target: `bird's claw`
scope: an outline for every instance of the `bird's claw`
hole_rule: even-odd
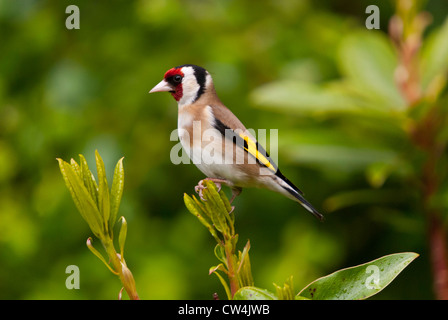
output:
[[[220,192],[222,187],[220,182],[213,181],[212,179],[202,179],[204,180],[200,180],[197,186],[195,186],[195,191],[199,196],[202,199],[200,200],[206,201],[203,197],[202,190],[207,188],[203,185],[203,181],[205,180],[209,180],[214,182],[217,188],[217,192],[219,193]]]
[[[203,197],[202,190],[206,188],[203,184],[202,185],[203,181],[202,179],[201,182],[200,180],[197,186],[195,186],[195,191],[199,196],[202,199],[200,200],[206,201]]]

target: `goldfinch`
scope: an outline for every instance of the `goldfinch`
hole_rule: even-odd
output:
[[[181,145],[195,165],[207,176],[206,180],[212,180],[220,188],[222,184],[229,186],[232,190],[233,196],[230,202],[241,192],[242,188],[251,187],[265,188],[279,193],[297,202],[319,219],[323,221],[323,216],[303,197],[303,193],[281,173],[277,166],[262,147],[241,122],[220,100],[216,93],[211,75],[204,68],[190,64],[185,64],[171,69],[166,72],[162,81],[148,92],[170,92],[178,104],[178,132]],[[195,189],[201,196],[201,191],[204,187],[201,180]]]

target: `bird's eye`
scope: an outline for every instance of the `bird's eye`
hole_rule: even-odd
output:
[[[180,83],[182,80],[182,76],[180,75],[176,75],[173,77],[173,81],[177,83]]]

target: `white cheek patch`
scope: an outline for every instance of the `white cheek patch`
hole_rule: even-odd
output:
[[[183,94],[181,99],[179,101],[179,105],[188,105],[194,102],[195,99],[200,88],[200,86],[198,83],[194,74],[194,71],[192,67],[183,67],[182,70],[183,75],[184,73],[184,78],[182,82],[182,90]]]

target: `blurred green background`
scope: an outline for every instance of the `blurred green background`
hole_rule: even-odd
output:
[[[250,239],[252,270],[256,286],[274,291],[273,282],[281,285],[292,274],[297,291],[315,279],[342,268],[360,264],[391,253],[413,250],[421,255],[388,287],[376,297],[380,299],[434,299],[425,220],[422,212],[420,192],[415,180],[420,157],[406,134],[407,123],[406,103],[394,84],[393,72],[397,64],[397,55],[387,35],[388,21],[395,11],[394,1],[379,1],[381,30],[367,30],[365,25],[367,1],[262,0],[258,1],[202,0],[70,1],[0,0],[0,299],[116,299],[122,285],[85,246],[90,230],[77,211],[61,176],[56,158],[69,159],[84,153],[90,166],[94,169],[94,150],[98,149],[105,163],[110,181],[116,162],[124,155],[125,189],[119,215],[124,215],[128,221],[127,262],[134,275],[141,299],[210,299],[215,291],[224,299],[225,295],[217,277],[208,275],[209,267],[218,263],[213,253],[214,239],[184,207],[183,193],[194,194],[194,187],[204,175],[193,165],[173,165],[170,160],[170,150],[177,142],[169,140],[171,131],[177,127],[176,103],[169,94],[147,94],[169,68],[188,62],[202,66],[211,72],[220,98],[250,129],[279,129],[279,165],[285,175],[305,192],[307,199],[327,217],[322,224],[294,202],[266,190],[246,189],[236,200],[236,225],[241,247]],[[421,6],[432,15],[432,22],[424,33],[425,38],[443,28],[448,10],[445,1],[427,1]],[[426,49],[427,81],[447,65],[442,46],[439,61],[431,61],[432,53]],[[80,30],[67,30],[65,7],[74,3],[80,8]],[[80,268],[80,290],[67,290],[65,267],[73,264]],[[436,98],[446,103],[443,89]]]

